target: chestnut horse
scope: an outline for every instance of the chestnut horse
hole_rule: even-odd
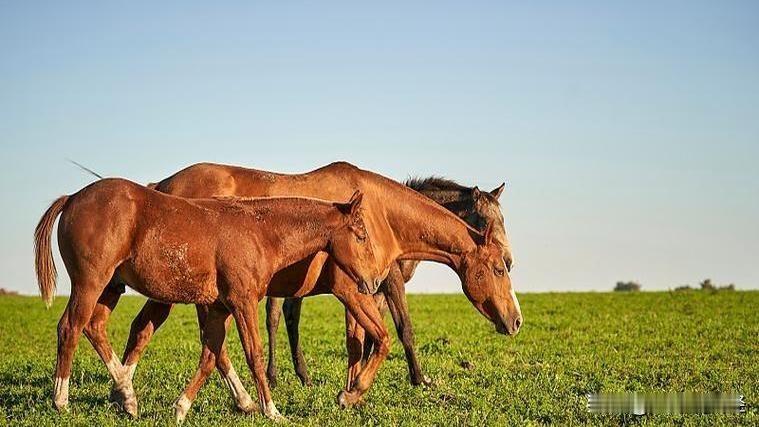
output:
[[[521,314],[511,287],[501,247],[492,236],[488,239],[438,204],[401,184],[344,162],[337,162],[307,173],[290,175],[230,166],[204,163],[191,166],[156,184],[156,190],[184,197],[206,197],[212,195],[232,195],[245,196],[296,195],[331,199],[343,197],[357,189],[363,192],[367,210],[366,225],[375,242],[378,259],[389,263],[397,259],[428,260],[446,264],[456,271],[462,281],[465,293],[477,310],[494,323],[498,332],[515,335],[521,323]],[[349,367],[345,391],[340,394],[341,404],[348,405],[355,404],[369,388],[378,368],[389,352],[389,338],[381,315],[371,296],[364,294],[377,288],[359,287],[332,265],[326,256],[316,255],[275,274],[273,281],[299,290],[295,293],[272,296],[305,296],[331,292],[342,302],[360,310],[362,315],[346,314],[347,346]],[[123,362],[129,377],[133,375],[136,364],[155,330],[168,316],[172,305],[151,300],[147,302],[133,323]],[[201,368],[183,393],[176,415],[181,418],[215,363],[230,389],[238,407],[245,410],[246,395],[238,379],[227,376],[225,368],[230,365],[223,348],[219,357],[213,358],[213,352],[206,348],[203,353],[207,358],[201,364]],[[376,344],[367,364],[361,365],[363,340],[366,333]],[[118,286],[106,289],[110,305],[102,308],[107,314],[118,299]],[[206,316],[198,306],[201,326]]]
[[[268,287],[274,273],[312,254],[326,251],[347,276],[357,282],[373,282],[381,277],[376,258],[360,210],[362,196],[357,192],[347,204],[300,198],[279,198],[244,200],[190,200],[163,194],[123,179],[105,179],[94,183],[74,194],[58,198],[41,218],[35,233],[35,267],[42,297],[49,307],[55,294],[56,274],[51,245],[53,224],[60,213],[58,245],[71,281],[71,295],[58,326],[58,346],[55,376],[54,405],[59,411],[67,406],[69,381],[73,356],[80,335],[83,331],[105,364],[118,389],[128,398],[134,398],[134,391],[108,341],[104,323],[97,320],[96,306],[103,303],[101,295],[114,275],[134,289],[152,299],[173,303],[212,304],[222,322],[220,335],[207,328],[202,335],[204,343],[222,339],[229,313],[234,316],[250,369],[257,383],[262,411],[272,419],[282,418],[272,401],[265,377],[261,343],[257,323],[257,304],[266,294],[282,292]],[[209,317],[208,326],[219,327]]]
[[[512,266],[512,256],[504,225],[499,198],[506,184],[501,185],[489,192],[480,191],[478,187],[467,187],[450,180],[434,176],[422,179],[418,178],[408,180],[405,185],[432,199],[476,229],[483,231],[488,223],[492,223],[494,228],[494,238],[502,246],[507,270],[510,271]],[[409,370],[409,377],[412,385],[431,385],[431,380],[423,374],[415,352],[413,329],[405,294],[405,284],[412,278],[419,261],[409,261],[396,262],[374,298],[383,314],[389,310],[404,350]],[[299,341],[299,323],[303,298],[289,298],[281,305],[280,299],[269,297],[266,305],[269,357],[267,367],[267,376],[270,387],[275,388],[277,379],[276,354],[276,333],[283,310],[295,373],[304,385],[311,385],[306,364]],[[368,339],[365,344],[363,354],[367,356],[371,354],[372,342]]]

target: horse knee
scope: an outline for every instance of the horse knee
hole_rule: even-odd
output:
[[[389,354],[390,350],[390,340],[389,335],[385,334],[379,337],[379,342],[374,342],[375,348],[377,353],[384,358]]]

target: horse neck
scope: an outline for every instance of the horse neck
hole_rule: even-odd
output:
[[[262,232],[263,236],[277,256],[269,257],[274,267],[274,271],[278,271],[317,252],[328,249],[330,239],[335,229],[342,225],[341,219],[342,215],[336,208],[320,204],[301,209],[302,202],[298,201],[291,203],[284,201],[278,201],[278,206],[270,211],[264,228],[259,220],[253,220],[257,224],[250,224]]]
[[[472,198],[470,189],[464,190],[421,190],[420,192],[460,218],[464,217],[470,213],[473,207],[474,200]]]
[[[463,221],[441,206],[412,190],[408,189],[408,193],[397,195],[399,203],[385,203],[390,224],[394,231],[402,254],[399,259],[429,260],[443,263],[458,271],[463,254],[475,248],[476,243],[472,235],[473,230]]]

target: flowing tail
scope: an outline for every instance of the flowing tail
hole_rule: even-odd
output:
[[[56,287],[57,271],[54,263],[51,245],[52,230],[56,219],[61,212],[69,196],[61,196],[49,207],[40,220],[35,230],[34,242],[35,250],[35,267],[40,293],[42,298],[49,309],[55,295]]]

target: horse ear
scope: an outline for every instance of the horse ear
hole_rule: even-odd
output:
[[[501,195],[505,187],[505,182],[498,187],[491,191],[490,193],[497,201]]]
[[[355,215],[359,210],[362,204],[363,197],[363,193],[357,190],[353,194],[349,202],[350,207],[349,211],[351,215]]]
[[[472,188],[472,198],[473,200],[477,200],[480,198],[481,194],[481,192],[477,186],[476,186]]]
[[[343,203],[335,202],[334,205],[342,214],[347,215],[353,215],[358,212],[359,208],[361,207],[361,203],[363,199],[363,195],[360,191],[356,190],[353,194],[348,202]]]

